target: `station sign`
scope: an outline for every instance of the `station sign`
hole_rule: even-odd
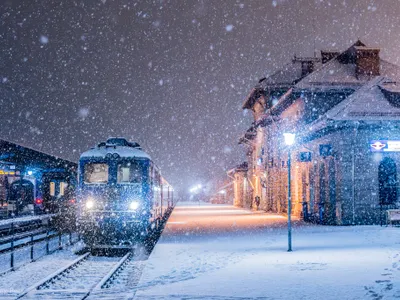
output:
[[[374,140],[370,141],[370,148],[371,152],[400,152],[400,140]]]

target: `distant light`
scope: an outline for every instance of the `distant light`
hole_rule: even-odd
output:
[[[189,189],[189,192],[193,194],[195,194],[199,192],[199,190],[203,189],[202,188],[202,185],[201,184],[197,184],[197,185]]]
[[[282,134],[284,135],[285,144],[289,146],[293,145],[295,142],[295,134],[293,133],[286,133]]]
[[[224,190],[219,191],[220,194],[226,194],[226,191]]]
[[[35,200],[35,204],[38,205],[42,204],[43,202],[44,201],[40,198],[36,198]]]
[[[34,173],[32,172],[34,171],[30,170],[26,172],[28,173],[27,174],[30,176]]]

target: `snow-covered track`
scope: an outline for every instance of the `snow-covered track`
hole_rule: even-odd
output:
[[[98,290],[108,286],[113,282],[115,278],[124,267],[130,259],[132,255],[132,252],[128,252],[109,272],[109,273],[104,276],[102,280],[94,287],[94,290]]]
[[[131,253],[127,253],[114,269],[110,271],[96,287],[92,291],[88,299],[95,299],[112,300],[120,298],[130,298],[134,295],[144,267],[145,265],[145,260],[139,258]]]
[[[90,295],[93,290],[100,290],[103,285],[113,279],[115,274],[125,263],[131,255],[131,252],[122,257],[91,256],[90,253],[85,253],[67,266],[61,269],[24,291],[17,299],[23,298],[32,299],[42,299],[48,297],[52,299],[85,299]]]
[[[33,285],[29,287],[18,296],[17,299],[19,299],[25,296],[32,291],[37,290],[38,290],[42,287],[45,286],[55,280],[61,276],[65,273],[74,268],[87,258],[90,254],[91,253],[87,252],[79,257],[68,265],[67,266],[60,269],[55,272],[42,280]]]

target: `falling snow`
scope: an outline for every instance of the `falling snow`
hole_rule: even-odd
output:
[[[43,44],[47,44],[49,41],[48,37],[43,35],[41,35],[40,38],[40,42]]]
[[[227,32],[229,32],[233,30],[234,26],[230,24],[225,27],[225,28]]]
[[[109,136],[118,135],[140,142],[156,160],[169,180],[183,190],[199,180],[206,181],[225,176],[227,171],[246,157],[243,151],[237,144],[238,138],[245,132],[252,121],[241,106],[251,87],[261,78],[269,75],[296,56],[314,56],[314,49],[344,49],[359,37],[368,44],[382,46],[382,55],[392,63],[399,63],[397,39],[399,8],[397,1],[382,2],[369,0],[351,1],[289,1],[285,0],[263,1],[219,1],[215,3],[204,1],[180,1],[167,4],[162,1],[93,1],[89,3],[51,0],[40,4],[32,0],[6,1],[1,7],[2,25],[0,29],[2,61],[0,76],[3,119],[13,127],[1,126],[0,131],[1,137],[33,147],[37,144],[43,145],[43,151],[56,155],[62,151],[64,158],[76,161],[79,153]],[[31,118],[19,117],[19,111],[31,111]],[[222,150],[226,145],[233,150],[228,154]],[[64,150],[71,148],[79,150],[74,153]],[[205,154],[200,154],[199,148],[204,148]],[[90,113],[81,109],[90,107]],[[168,167],[173,161],[175,168]]]

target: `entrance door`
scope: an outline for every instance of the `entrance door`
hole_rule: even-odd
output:
[[[397,172],[396,163],[391,159],[386,157],[382,161],[379,166],[378,172],[379,184],[379,198],[380,204],[384,205],[388,205],[396,203],[397,198]]]

